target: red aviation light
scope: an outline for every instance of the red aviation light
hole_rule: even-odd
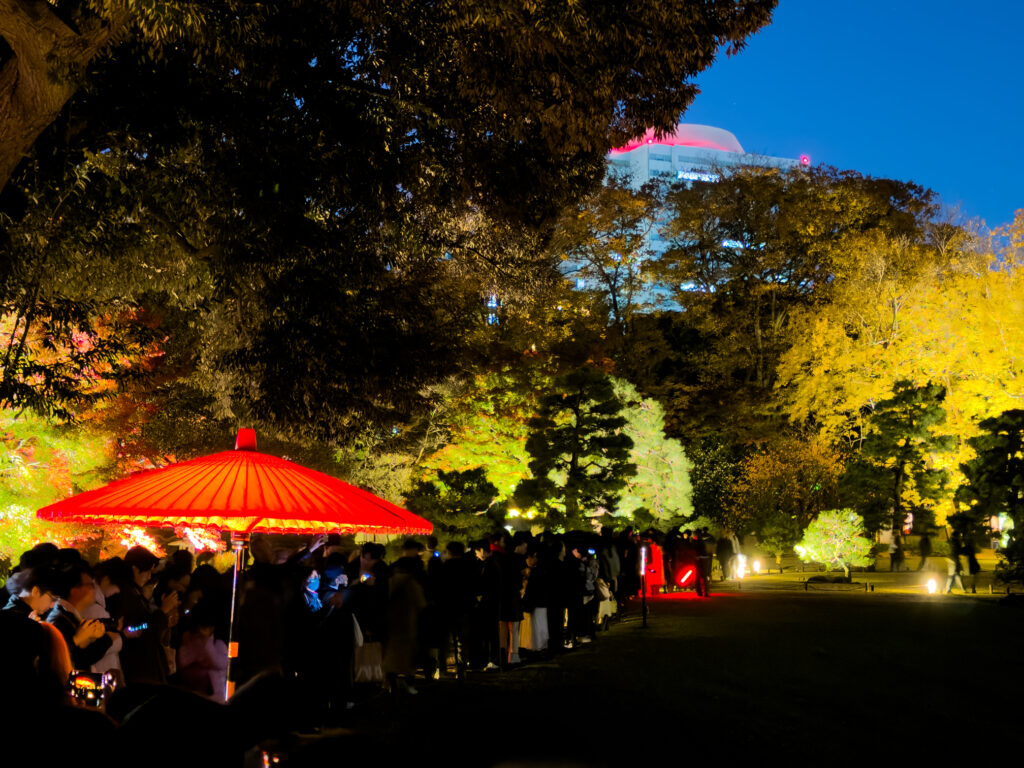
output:
[[[802,154],[799,159],[801,165],[805,167],[809,166],[811,162],[809,155]]]

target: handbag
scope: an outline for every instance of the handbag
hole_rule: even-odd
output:
[[[354,682],[381,682],[384,678],[382,663],[382,643],[374,641],[366,641],[360,646],[356,646],[354,657]]]

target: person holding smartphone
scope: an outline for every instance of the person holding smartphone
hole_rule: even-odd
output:
[[[125,640],[121,656],[121,663],[126,683],[143,682],[166,684],[169,673],[168,656],[164,649],[162,639],[170,624],[170,616],[177,613],[179,600],[177,592],[172,591],[163,596],[157,610],[152,610],[144,590],[150,583],[159,559],[143,547],[133,547],[126,553],[124,561],[130,576],[129,583],[122,588],[122,614]]]
[[[85,562],[78,562],[61,567],[57,584],[58,599],[47,616],[46,621],[58,629],[64,637],[75,669],[85,671],[105,656],[115,642],[120,643],[120,635],[116,630],[112,631],[100,620],[84,618],[84,612],[95,602],[95,592],[91,569]]]

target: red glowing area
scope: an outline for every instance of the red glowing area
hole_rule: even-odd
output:
[[[611,150],[610,154],[614,155],[632,151],[644,145],[658,144],[666,146],[683,146],[701,148],[734,153],[745,153],[734,134],[726,130],[711,126],[692,124],[679,124],[673,132],[659,137],[652,128],[642,136],[634,139],[623,146]]]
[[[129,532],[144,531],[145,527],[167,527],[240,532],[294,533],[323,532],[389,534],[398,533],[430,533],[432,523],[388,501],[338,479],[280,458],[257,452],[254,431],[243,429],[239,434],[236,449],[139,473],[95,490],[83,492],[38,510],[39,519],[97,524],[114,523],[129,526]]]
[[[687,568],[682,574],[677,583],[681,587],[685,587],[690,580],[694,577],[694,568]]]
[[[657,601],[692,601],[706,602],[708,599],[700,595],[694,590],[688,588],[687,590],[664,593],[659,594],[650,599]],[[737,593],[710,593],[708,597],[712,598],[723,597],[731,597],[738,596]]]
[[[809,155],[804,154],[800,156],[800,164],[803,166],[809,166],[811,161]]]

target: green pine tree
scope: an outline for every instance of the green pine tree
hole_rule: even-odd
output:
[[[957,490],[956,501],[963,517],[957,521],[971,532],[976,531],[987,518],[998,515],[1008,515],[1014,524],[1002,553],[1006,561],[1000,565],[1000,574],[1007,580],[1024,580],[1024,410],[1014,409],[980,422],[981,434],[968,440],[968,444],[976,450],[976,458],[960,466],[967,481]]]
[[[438,471],[436,481],[420,479],[406,497],[406,503],[411,510],[434,523],[437,532],[460,538],[483,536],[492,532],[501,525],[503,510],[491,515],[498,492],[497,487],[488,481],[486,471],[482,466],[466,470]]]
[[[617,510],[624,516],[633,516],[638,509],[647,509],[654,521],[660,523],[693,516],[692,491],[690,475],[693,466],[680,442],[665,435],[665,409],[655,400],[640,397],[635,387],[624,380],[613,378],[613,385],[616,395],[626,406],[623,412],[626,422],[623,431],[633,442],[629,460],[636,465],[636,474],[629,478]]]
[[[935,453],[952,451],[954,444],[954,437],[935,433],[946,421],[946,414],[942,404],[945,398],[945,387],[931,383],[917,387],[910,381],[900,380],[893,386],[893,396],[876,404],[870,420],[869,431],[862,442],[861,455],[870,464],[859,468],[865,472],[864,481],[875,489],[888,483],[887,497],[892,510],[890,525],[896,529],[903,524],[908,508],[906,501],[907,492],[912,486],[919,502],[913,509],[916,527],[933,525],[933,506],[947,496],[948,472],[930,466],[930,456]]]
[[[616,395],[610,377],[591,367],[584,366],[556,379],[550,391],[541,397],[537,415],[530,420],[526,448],[531,457],[529,465],[532,477],[521,482],[516,493],[516,501],[523,506],[535,506],[546,515],[549,527],[570,529],[582,525],[600,509],[614,514],[628,479],[636,474],[637,468],[629,459],[633,441],[624,431],[623,403]]]

